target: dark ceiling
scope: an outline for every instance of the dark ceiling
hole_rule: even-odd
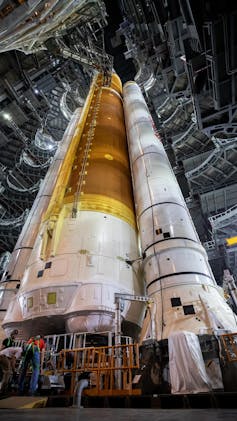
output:
[[[119,29],[119,27],[123,21],[123,16],[121,10],[121,2],[117,0],[109,0],[105,1],[107,13],[108,13],[107,19],[108,23],[104,30],[105,41],[105,45],[106,51],[114,57],[114,68],[120,77],[123,83],[129,80],[133,80],[136,73],[136,71],[133,60],[131,58],[126,60],[124,55],[126,51],[125,37],[121,34],[115,34]]]

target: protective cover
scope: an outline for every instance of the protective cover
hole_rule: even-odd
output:
[[[173,394],[181,394],[192,393],[209,392],[211,389],[211,384],[207,374],[198,338],[194,333],[185,331],[180,332],[175,332],[168,337],[169,355],[169,366],[170,370],[171,392]]]
[[[8,357],[8,358],[12,358],[15,357],[16,359],[20,359],[22,352],[22,348],[20,347],[7,347],[0,351],[0,355],[4,355]]]

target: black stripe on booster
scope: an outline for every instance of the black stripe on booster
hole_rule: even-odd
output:
[[[139,218],[148,210],[153,207],[165,204],[173,204],[177,206],[179,206],[186,210],[187,211],[186,207],[183,205],[176,202],[170,201],[166,201],[162,202],[158,202],[154,204],[150,205],[150,206],[143,210],[139,216]]]
[[[196,241],[192,239],[185,237],[170,237],[162,239],[155,241],[157,242],[152,243],[147,247],[146,248],[145,250],[144,248],[144,252],[145,254],[147,250],[151,247],[162,242],[172,240],[185,240],[190,241],[199,245],[200,244]]]
[[[161,276],[160,277],[155,279],[148,284],[147,287],[148,288],[154,283],[166,278],[174,276],[187,275],[187,274],[192,275],[200,275],[210,279],[213,281],[213,278],[205,273],[197,272],[187,271],[189,272],[178,272],[165,275]]]

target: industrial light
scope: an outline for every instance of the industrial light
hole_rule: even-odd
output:
[[[12,119],[10,114],[5,112],[3,114],[3,118],[6,120],[10,121]]]
[[[227,246],[229,246],[236,245],[237,243],[237,236],[233,236],[235,237],[226,238]]]
[[[34,92],[35,94],[39,94],[39,90],[36,88],[34,88]]]
[[[112,155],[108,154],[105,154],[104,157],[105,158],[108,160],[113,160],[114,159]]]

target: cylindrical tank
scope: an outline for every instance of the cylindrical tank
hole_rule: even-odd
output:
[[[38,234],[40,225],[42,220],[42,216],[48,207],[51,196],[53,192],[58,175],[67,150],[72,140],[80,118],[80,112],[78,108],[74,113],[68,126],[65,132],[62,140],[53,159],[53,161],[41,185],[33,205],[29,213],[23,228],[10,258],[10,259],[4,281],[11,280],[21,281],[25,270],[26,265],[31,254],[36,238]]]
[[[139,86],[134,82],[128,82],[124,87],[123,93],[126,124],[131,168],[134,187],[135,206],[140,234],[147,293],[154,301],[153,311],[155,328],[152,337],[157,340],[164,339],[174,332],[187,330],[194,333],[210,333],[221,328],[236,332],[236,317],[224,299],[222,290],[216,283],[209,265],[206,252],[200,242],[189,212],[163,146],[155,131],[153,122]]]
[[[114,301],[114,293],[142,294],[141,283],[135,270],[126,264],[126,260],[135,259],[139,257],[131,181],[121,94],[121,83],[117,75],[113,74],[110,85],[105,85],[102,75],[98,74],[93,82],[76,131],[77,135],[74,144],[68,152],[62,166],[48,207],[35,242],[31,256],[26,267],[17,299],[17,308],[21,315],[21,323],[11,317],[12,309],[11,305],[4,322],[4,329],[10,329],[14,326],[23,329],[23,335],[39,330],[45,334],[61,332],[65,330],[72,332],[99,332],[113,329],[115,308]],[[141,306],[134,303],[124,302],[122,316],[124,320],[124,333],[135,333],[140,323],[140,314]]]

